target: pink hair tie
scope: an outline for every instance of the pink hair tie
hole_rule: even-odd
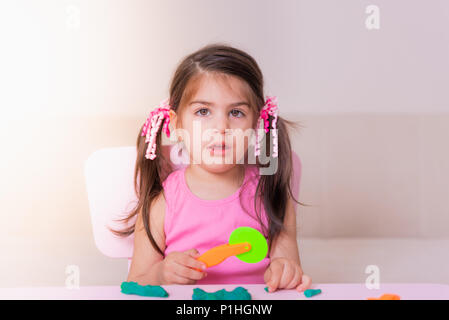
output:
[[[146,151],[145,158],[153,160],[156,156],[156,137],[162,122],[164,121],[163,130],[170,138],[170,131],[168,126],[170,122],[170,117],[174,112],[169,104],[169,98],[164,99],[166,100],[161,101],[159,105],[155,109],[151,111],[143,127],[142,131],[141,136],[146,136],[145,143],[149,143]]]
[[[260,126],[260,122],[263,121],[264,123],[264,130],[267,134],[269,130],[269,116],[271,115],[274,119],[272,120],[273,138],[273,157],[278,157],[278,140],[276,128],[276,123],[278,115],[278,111],[277,98],[276,96],[266,96],[266,101],[264,107],[261,109],[259,118],[257,124],[256,132],[256,136],[255,155],[256,157],[260,155],[260,141],[262,138],[261,134],[260,137],[258,133]]]

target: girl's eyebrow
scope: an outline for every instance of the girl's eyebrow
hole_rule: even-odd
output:
[[[189,106],[196,103],[200,104],[204,104],[209,106],[213,106],[214,104],[215,103],[200,100],[196,100],[189,103]],[[249,105],[248,103],[244,101],[239,101],[241,102],[236,102],[229,105],[229,107],[234,107],[238,106],[245,105],[248,107],[249,107]]]

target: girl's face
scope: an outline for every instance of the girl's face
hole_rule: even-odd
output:
[[[231,76],[221,77],[215,77],[211,75],[203,75],[199,82],[198,90],[192,96],[182,107],[181,116],[176,115],[173,120],[174,126],[183,140],[190,158],[190,163],[200,165],[209,171],[216,172],[227,171],[239,163],[243,163],[248,148],[249,140],[254,133],[253,128],[255,117],[246,94],[247,87],[243,81],[236,77]]]

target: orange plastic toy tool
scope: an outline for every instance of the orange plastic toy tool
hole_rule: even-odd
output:
[[[378,298],[366,298],[369,300],[400,300],[400,299],[399,295],[393,294],[384,294]]]
[[[197,260],[201,261],[201,262],[205,263],[207,268],[216,265],[220,263],[229,257],[247,252],[251,250],[251,246],[247,241],[242,243],[234,244],[225,244],[214,247],[202,254]],[[202,271],[201,269],[197,271]]]

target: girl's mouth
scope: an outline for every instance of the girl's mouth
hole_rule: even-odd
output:
[[[218,145],[209,146],[208,148],[210,151],[210,155],[213,156],[221,156],[225,155],[228,150],[230,150],[230,147],[224,144],[216,144]]]

